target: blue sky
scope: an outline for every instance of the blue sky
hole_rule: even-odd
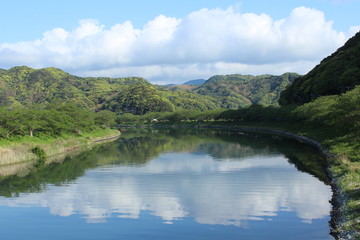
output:
[[[280,74],[286,71],[292,71],[304,74],[317,64],[320,60],[333,52],[360,29],[360,19],[358,15],[360,8],[360,0],[270,0],[194,0],[190,1],[148,0],[32,0],[13,0],[1,2],[0,27],[0,68],[8,68],[18,65],[26,65],[36,68],[55,66],[73,74],[84,76],[109,76],[113,77],[132,76],[142,76],[155,83],[181,82],[197,78],[207,78],[213,75],[238,73],[251,74]]]

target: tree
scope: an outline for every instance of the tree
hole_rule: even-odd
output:
[[[102,125],[105,126],[109,127],[111,125],[115,123],[116,114],[115,113],[108,110],[103,110],[98,112],[97,112],[94,119],[96,124],[100,126]]]
[[[20,121],[21,117],[21,112],[17,109],[12,109],[0,108],[0,119],[1,133],[3,137],[8,138],[13,134],[20,130],[22,126],[21,125],[19,121]]]
[[[46,124],[46,112],[45,112],[41,109],[23,109],[22,117],[19,122],[20,122],[21,126],[22,129],[28,132],[29,136],[33,137],[34,131],[40,129],[42,129]]]

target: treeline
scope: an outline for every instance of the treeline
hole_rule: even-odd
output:
[[[79,134],[83,132],[87,132],[113,124],[115,118],[115,114],[109,111],[100,111],[96,113],[90,109],[86,109],[66,104],[60,104],[58,105],[49,105],[45,107],[34,105],[31,107],[20,107],[11,109],[7,108],[0,108],[0,138],[10,138],[16,136],[36,136],[40,137],[47,136],[60,136],[64,134]]]
[[[96,112],[90,109],[67,104],[32,105],[32,107],[0,108],[0,138],[9,138],[15,136],[59,136],[63,134],[77,134],[83,132],[91,131],[101,127],[107,127],[113,125],[127,125],[164,122],[167,123],[177,123],[187,121],[209,121],[249,123],[263,122],[286,123],[302,124],[314,129],[321,128],[328,128],[335,134],[339,135],[354,134],[360,136],[360,86],[357,86],[355,89],[344,94],[340,95],[327,96],[321,97],[309,103],[299,106],[292,105],[282,106],[270,106],[252,105],[246,108],[242,108],[235,110],[220,109],[203,111],[191,109],[159,112],[155,111],[149,111],[142,115],[137,115],[133,113],[117,113],[107,110],[103,110]]]
[[[202,111],[192,109],[186,110],[181,110],[170,112],[149,112],[143,115],[135,115],[131,113],[125,113],[117,116],[116,121],[118,123],[138,123],[161,122],[168,122],[172,123],[188,121],[214,121],[237,122],[264,121],[270,122],[273,121],[292,121],[296,119],[294,112],[295,106],[278,107],[274,106],[251,105],[251,106],[234,110],[221,109]]]
[[[293,123],[306,125],[310,128],[316,129],[321,128],[329,128],[334,134],[341,135],[351,134],[360,136],[360,85],[353,90],[341,95],[323,96],[309,103],[299,106],[294,105],[280,106],[270,106],[252,105],[246,108],[242,108],[235,110],[230,110],[222,109],[206,111],[190,110],[183,110],[171,112],[149,112],[143,115],[136,115],[129,113],[119,115],[116,120],[119,123],[134,123],[157,122],[169,122],[196,121],[200,120],[205,121],[249,122],[264,122]]]
[[[181,110],[170,112],[149,112],[143,115],[135,115],[131,113],[125,113],[117,116],[116,121],[118,124],[130,124],[139,123],[160,122],[169,122],[174,123],[184,121],[210,120],[218,120],[220,115],[226,111],[222,109],[214,110],[202,111],[191,109],[187,110]]]

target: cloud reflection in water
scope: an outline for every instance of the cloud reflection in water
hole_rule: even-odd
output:
[[[50,209],[51,214],[63,216],[78,214],[83,215],[87,222],[92,223],[106,222],[108,218],[114,217],[139,219],[142,214],[149,213],[162,219],[164,223],[169,223],[189,217],[202,224],[215,224],[241,226],[246,227],[248,220],[271,220],[278,215],[278,211],[293,211],[304,222],[310,222],[315,219],[320,219],[329,216],[331,192],[329,188],[313,176],[297,171],[282,155],[260,156],[253,156],[236,161],[232,160],[214,161],[209,155],[188,153],[165,153],[145,165],[139,166],[113,166],[101,167],[87,171],[85,175],[77,179],[74,183],[59,187],[50,185],[47,191],[41,193],[23,194],[17,198],[0,198],[0,205],[21,207],[36,206],[46,207]]]

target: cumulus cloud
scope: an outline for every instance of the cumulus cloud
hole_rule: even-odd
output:
[[[0,66],[7,68],[17,65],[28,65],[34,67],[43,67],[54,66],[78,75],[109,76],[141,76],[154,81],[165,82],[187,80],[193,78],[205,78],[215,74],[245,73],[250,74],[280,74],[286,71],[305,73],[323,58],[334,51],[344,43],[360,27],[352,27],[348,33],[339,32],[333,29],[331,21],[327,21],[323,12],[305,7],[298,7],[291,11],[288,17],[277,20],[266,14],[241,13],[237,11],[232,6],[227,9],[203,9],[191,13],[182,19],[173,18],[161,15],[150,21],[140,29],[135,28],[130,21],[120,23],[108,28],[95,20],[80,20],[78,27],[70,31],[60,28],[56,28],[44,33],[42,38],[31,42],[0,43]]]

